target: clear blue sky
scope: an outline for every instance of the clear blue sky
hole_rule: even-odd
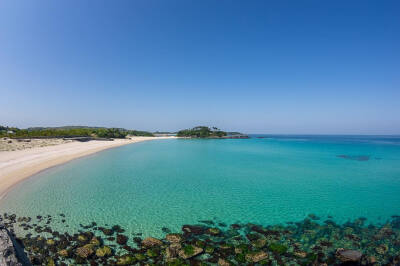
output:
[[[0,124],[21,127],[75,125],[110,126],[149,130],[174,130],[203,124],[250,133],[382,134],[400,134],[400,1],[319,1],[227,1],[223,0],[179,1],[150,0],[136,1],[38,1],[1,0],[0,6]]]

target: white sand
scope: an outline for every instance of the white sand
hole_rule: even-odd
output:
[[[0,198],[2,198],[12,186],[33,175],[43,170],[56,165],[62,164],[74,159],[98,152],[107,149],[127,144],[150,140],[174,138],[175,137],[131,137],[131,139],[117,139],[113,141],[100,141],[78,142],[77,141],[51,146],[30,148],[30,149],[11,151],[0,151]]]

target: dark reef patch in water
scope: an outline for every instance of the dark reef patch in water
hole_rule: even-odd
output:
[[[337,157],[350,160],[362,161],[366,161],[370,160],[370,156],[368,155],[359,155],[355,156],[349,155],[337,155]]]
[[[266,226],[248,223],[240,223],[229,225],[211,220],[205,220],[196,225],[183,225],[181,231],[173,234],[166,227],[162,230],[167,233],[163,239],[148,237],[144,239],[137,234],[130,236],[124,234],[124,229],[118,225],[110,226],[99,226],[94,222],[88,225],[81,225],[82,230],[77,233],[57,232],[51,228],[49,224],[57,222],[50,216],[38,216],[37,218],[19,217],[5,213],[0,216],[0,220],[12,233],[16,227],[29,229],[30,233],[16,239],[23,247],[33,265],[68,265],[73,264],[98,265],[256,265],[400,265],[400,216],[394,216],[382,225],[366,224],[366,218],[361,218],[338,225],[331,219],[320,222],[320,218],[312,214],[302,221],[287,223],[287,225],[270,225]],[[130,237],[135,244],[130,246],[127,242]]]

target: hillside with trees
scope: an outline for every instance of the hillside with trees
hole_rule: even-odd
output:
[[[203,138],[221,138],[227,136],[227,133],[215,127],[209,128],[211,127],[203,126],[198,126],[191,129],[187,129],[179,131],[178,130],[177,136],[180,137]]]
[[[11,127],[0,126],[0,137],[19,138],[63,138],[82,137],[105,138],[124,138],[129,135],[134,136],[153,136],[153,134],[145,131],[129,130],[121,128],[112,128],[75,126],[65,127],[38,127],[32,128],[22,129]]]

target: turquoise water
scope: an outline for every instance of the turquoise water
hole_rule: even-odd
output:
[[[269,136],[262,138],[232,140],[158,140],[119,147],[49,169],[16,186],[0,203],[1,212],[10,212],[25,216],[66,214],[67,223],[58,225],[60,230],[75,231],[81,225],[95,221],[100,225],[122,225],[129,233],[140,232],[145,236],[162,236],[162,226],[178,231],[183,224],[192,224],[202,220],[215,219],[226,223],[247,222],[266,224],[283,223],[300,220],[312,213],[324,218],[332,215],[334,220],[341,222],[364,216],[372,223],[382,223],[392,215],[400,214],[400,138],[376,137],[314,136]]]

